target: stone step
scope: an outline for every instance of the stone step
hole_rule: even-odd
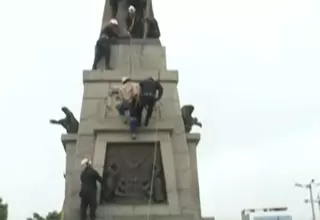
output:
[[[150,40],[135,39],[130,40],[121,40],[112,45],[111,49],[111,53],[110,64],[112,68],[128,72],[139,69],[152,70],[166,70],[166,54],[165,47],[161,46],[159,40],[155,40],[149,39]],[[98,65],[98,69],[103,69],[104,65],[104,59],[101,59]]]
[[[103,217],[97,216],[96,220],[193,220],[196,218],[192,215],[161,215],[155,216],[157,215],[150,215],[148,219],[147,212],[146,215],[136,216],[107,216],[107,215]]]
[[[130,72],[130,71],[116,69],[114,70],[84,70],[83,73],[83,83],[109,82],[114,82],[121,83],[121,78],[124,76],[130,76],[130,78],[134,81],[140,81],[148,77],[152,77],[156,79],[160,79],[161,82],[178,83],[178,71],[176,70],[154,70],[136,69]]]

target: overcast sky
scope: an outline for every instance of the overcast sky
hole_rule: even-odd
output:
[[[310,207],[302,202],[308,195],[307,190],[292,187],[295,181],[306,183],[313,178],[320,180],[320,87],[320,0],[310,0],[154,0],[154,8],[162,33],[161,39],[167,50],[167,62],[170,69],[178,69],[180,74],[179,91],[182,104],[192,103],[196,106],[195,114],[204,124],[204,128],[195,131],[201,131],[202,139],[198,147],[198,155],[203,216],[214,216],[218,219],[240,219],[240,211],[244,208],[271,206],[288,206],[298,220],[311,219]],[[23,220],[35,211],[44,214],[54,209],[61,209],[64,193],[65,153],[59,138],[64,129],[48,124],[49,117],[62,118],[61,106],[66,105],[79,117],[83,90],[82,79],[82,70],[92,68],[94,45],[99,32],[104,4],[104,0],[0,0],[0,69],[1,79],[0,96],[1,104],[0,113],[2,117],[0,125],[1,136],[0,153],[0,195],[9,203],[10,213],[9,220]]]

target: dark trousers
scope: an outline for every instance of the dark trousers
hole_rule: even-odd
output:
[[[136,100],[132,100],[134,101],[131,103],[124,103],[126,102],[121,103],[118,105],[116,107],[118,111],[121,116],[125,116],[125,112],[128,111],[130,116],[130,123],[129,121],[130,131],[133,133],[137,133],[138,120],[137,119],[139,106]]]
[[[138,121],[138,116],[139,104],[137,100],[135,100],[131,103],[130,108],[130,131],[133,133],[137,133]]]
[[[140,97],[140,101],[139,103],[137,115],[138,125],[140,125],[141,124],[142,114],[143,109],[146,108],[147,111],[145,119],[145,126],[147,126],[152,115],[156,100],[155,100],[154,96],[143,95]]]
[[[110,59],[111,47],[111,43],[109,39],[105,38],[102,38],[98,40],[95,48],[95,56],[93,65],[92,69],[97,69],[98,61],[99,63],[100,59],[104,57],[105,59],[105,68],[110,69],[109,63]]]
[[[90,220],[95,220],[95,213],[97,208],[96,193],[92,193],[91,195],[83,195],[81,196],[80,215],[80,219],[82,220],[86,220],[87,218],[87,210],[89,206],[90,212]]]

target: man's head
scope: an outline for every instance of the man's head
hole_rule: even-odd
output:
[[[122,84],[124,84],[128,82],[129,80],[130,82],[130,78],[125,76],[123,77],[122,78]]]
[[[112,18],[111,20],[110,18],[109,24],[116,25],[118,25],[118,21],[116,19]]]
[[[87,158],[84,158],[81,162],[81,167],[84,168],[90,165],[91,165],[91,161]]]
[[[129,16],[134,16],[136,11],[135,7],[131,5],[130,5],[128,9],[128,12]]]

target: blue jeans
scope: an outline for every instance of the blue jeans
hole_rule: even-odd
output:
[[[126,117],[128,113],[126,115],[126,112],[129,112],[130,118],[130,122],[129,124],[130,130],[132,133],[136,133],[137,131],[137,127],[138,123],[137,118],[137,105],[123,102],[123,103],[118,104],[116,107],[118,111],[121,116],[125,116]]]

